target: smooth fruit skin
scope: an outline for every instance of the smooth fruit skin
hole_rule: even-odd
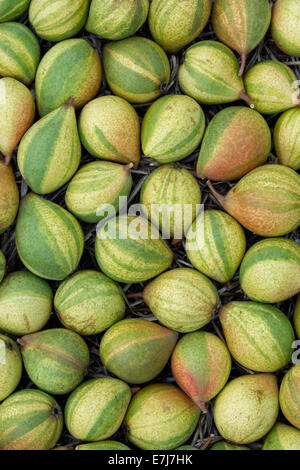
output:
[[[262,450],[300,450],[300,431],[292,427],[285,424],[279,422],[275,424],[275,425],[267,436],[264,443]]]
[[[251,443],[265,436],[275,423],[279,409],[277,380],[275,376],[271,374],[256,374],[254,375],[244,375],[229,382],[217,397],[214,407],[214,418],[216,426],[222,437],[236,444],[244,444]]]
[[[273,38],[277,46],[285,53],[292,56],[300,57],[300,7],[299,2],[292,0],[277,0],[272,10],[272,15],[271,30]]]
[[[284,235],[298,228],[300,224],[300,175],[295,171],[285,166],[277,164],[267,164],[253,170],[242,178],[225,196],[220,196],[211,185],[209,185],[214,195],[226,211],[235,218],[248,230],[264,237],[276,237]]]
[[[229,215],[222,211],[210,209],[202,212],[200,214],[194,222],[187,234],[185,248],[189,259],[193,266],[201,272],[211,278],[219,282],[225,283],[232,279],[242,260],[246,249],[246,239],[244,231],[237,221]]]
[[[30,335],[23,336],[18,342],[21,346],[21,351],[25,369],[30,378],[36,386],[45,391],[52,394],[59,395],[68,393],[73,390],[82,382],[85,370],[89,363],[89,351],[85,342],[79,335],[72,331],[62,328],[53,328],[55,329],[46,330]]]
[[[14,20],[16,19],[24,13],[27,9],[30,3],[30,0],[0,0],[0,21],[1,23]]]
[[[101,270],[109,277],[116,281],[124,283],[136,283],[148,280],[158,275],[170,267],[173,260],[173,253],[161,236],[156,228],[143,218],[139,216],[129,216],[123,215],[118,217],[111,219],[102,226],[96,234],[95,247],[96,260]]]
[[[217,181],[226,181],[240,178],[256,167],[262,165],[266,160],[271,150],[271,134],[267,123],[263,117],[255,111],[246,107],[240,106],[226,108],[217,113],[210,122],[203,139],[197,164],[197,176],[201,178],[206,178]]]
[[[296,108],[287,111],[280,116],[276,123],[274,130],[274,142],[276,153],[279,159],[280,163],[296,170],[300,170],[300,108]]]
[[[143,153],[152,158],[161,164],[174,162],[181,160],[191,154],[199,145],[203,135],[205,127],[205,118],[203,110],[197,102],[190,97],[183,95],[168,95],[160,98],[151,105],[145,115],[142,124],[141,136]]]
[[[31,389],[25,389],[15,393],[5,400],[0,406],[0,450],[49,450],[56,444],[60,437],[63,426],[63,418],[61,410],[58,404],[53,397],[39,390]]]
[[[125,319],[113,325],[104,335],[100,344],[100,358],[105,368],[118,377],[128,383],[140,384],[154,379],[163,369],[167,363],[177,341],[178,334],[155,323],[140,319]]]
[[[35,31],[38,36],[49,41],[56,42],[70,38],[74,36],[82,29],[86,22],[89,9],[89,0],[61,0],[57,1],[49,0],[31,0],[29,11],[29,20]]]
[[[246,450],[250,450],[248,447],[244,446],[237,445],[229,443],[225,441],[221,441],[213,445],[210,449],[211,450],[216,451],[220,450],[221,451],[227,450],[229,451]]]
[[[48,321],[51,315],[53,294],[50,286],[45,280],[41,279],[29,272],[25,271],[17,271],[7,275],[0,286],[0,329],[17,336],[33,333],[42,329]]]
[[[6,266],[6,260],[5,256],[1,250],[0,251],[0,284],[5,274]]]
[[[103,38],[110,40],[119,40],[127,38],[133,35],[139,30],[146,20],[149,8],[149,0],[92,0],[88,20],[86,26],[87,31],[98,35]]]
[[[161,47],[153,41],[143,37],[135,37],[137,36],[119,41],[107,43],[103,49],[103,60],[105,73],[109,87],[114,94],[123,98],[132,103],[146,103],[154,100],[160,96],[163,92],[163,87],[170,81],[170,65],[167,56]]]
[[[67,211],[56,204],[42,198],[32,193],[30,193],[22,199],[18,216],[16,230],[16,244],[19,256],[25,266],[32,272],[40,277],[52,280],[63,280],[77,268],[83,252],[84,244],[84,237],[82,229],[77,220]]]
[[[273,239],[265,239],[254,244],[247,252],[242,262],[240,270],[240,283],[242,288],[249,298],[254,301],[266,303],[276,303],[290,298],[300,292],[300,246],[297,242],[284,238],[275,238]]]
[[[143,295],[144,300],[158,320],[165,326],[179,332],[184,333],[195,331],[210,322],[212,318],[213,312],[219,301],[219,297],[216,289],[212,282],[202,274],[193,269],[185,268],[177,268],[164,273],[148,284],[144,290]]]
[[[125,418],[125,422],[128,428],[128,440],[141,449],[150,450],[165,450],[174,449],[187,441],[193,432],[199,419],[200,414],[200,410],[187,395],[174,385],[168,384],[152,384],[145,387],[134,396],[129,407]]]
[[[188,48],[186,52],[184,61],[179,70],[179,84],[183,92],[204,104],[221,104],[239,100],[244,89],[243,79],[238,75],[239,64],[234,54],[228,47],[221,43],[216,41],[200,41]]]
[[[224,343],[216,336],[210,333],[200,331],[187,334],[182,337],[177,344],[173,352],[171,361],[172,373],[177,383],[184,392],[205,412],[205,403],[210,400],[220,392],[226,383],[229,377],[231,369],[231,358],[228,350]]]
[[[1,75],[14,78],[28,85],[34,80],[37,68],[40,58],[40,48],[38,40],[28,27],[22,24],[13,22],[9,22],[0,24],[0,71]]]
[[[0,234],[4,232],[14,221],[16,217],[18,211],[19,205],[19,193],[18,188],[16,184],[14,173],[12,169],[11,165],[6,165],[0,158]]]
[[[79,124],[80,137],[83,144],[90,154],[101,159],[122,163],[133,163],[137,168],[140,158],[140,125],[139,118],[134,108],[125,100],[117,96],[103,96],[88,103],[83,109],[80,115]]]
[[[65,408],[65,419],[66,425],[70,433],[77,439],[91,441],[98,441],[107,439],[115,433],[121,425],[131,398],[131,392],[128,385],[120,380],[106,377],[107,378],[94,379],[87,381],[77,388],[70,396],[67,401]]]
[[[121,290],[116,283],[101,273],[93,270],[84,270],[74,274],[61,284],[56,292],[54,300],[54,305],[59,315],[60,320],[66,328],[73,330],[81,335],[92,335],[97,334],[105,330],[124,317],[125,313],[125,304]]]
[[[26,133],[22,139],[18,149],[18,166],[23,177],[33,191],[39,194],[46,194],[55,191],[64,185],[75,173],[79,165],[81,157],[81,145],[78,134],[76,117],[74,108],[71,102],[63,105],[58,109],[51,112],[34,124]]]
[[[0,152],[5,156],[7,161],[9,161],[12,153],[26,131],[32,125],[35,115],[35,105],[34,100],[28,88],[14,78],[6,77],[1,79],[0,80],[0,99],[1,103],[0,110]]]
[[[271,8],[268,0],[215,0],[212,16],[212,22],[213,28],[219,40],[238,52],[241,56],[242,60],[241,68],[239,73],[242,75],[246,64],[247,55],[257,46],[264,37],[269,27],[271,19]]]
[[[300,293],[297,298],[294,314],[294,326],[296,333],[297,336],[300,340]]]
[[[39,113],[42,117],[65,103],[72,97],[74,100],[74,105],[76,109],[83,107],[86,103],[95,97],[100,88],[102,77],[102,71],[99,57],[96,51],[86,40],[80,39],[68,39],[57,44],[50,49],[43,57],[39,65],[36,76],[35,88]]]
[[[292,326],[285,314],[273,306],[254,302],[243,302],[233,301],[220,308],[219,315],[227,345],[232,356],[244,367],[260,372],[274,372],[285,366],[290,362],[293,350],[292,345],[295,338]]]
[[[15,390],[18,385],[22,375],[22,359],[19,351],[17,346],[15,342],[6,336],[0,334],[0,402],[8,397]]]
[[[296,364],[286,373],[281,383],[279,399],[280,401],[280,407],[284,415],[289,422],[295,427],[300,430],[300,402],[299,398],[300,378],[300,364]]]
[[[247,94],[253,102],[255,110],[263,114],[270,114],[282,112],[295,107],[300,104],[299,95],[299,87],[297,84],[297,78],[292,69],[284,64],[277,61],[270,60],[258,63],[252,67],[245,75],[244,81]]]
[[[146,217],[163,233],[165,238],[173,238],[180,241],[185,235],[200,209],[201,199],[201,191],[197,181],[185,167],[180,169],[168,164],[160,167],[153,171],[146,179],[142,187],[140,195],[140,202],[143,206],[143,211]]]
[[[174,0],[153,0],[150,5],[149,18],[149,25],[151,33],[155,41],[161,45],[166,52],[171,53],[175,53],[194,40],[200,34],[207,24],[211,10],[211,0]]]
[[[120,442],[108,440],[97,442],[82,444],[78,445],[75,449],[75,450],[84,451],[111,450],[120,450],[122,451],[127,450],[131,450],[128,446]]]
[[[131,164],[124,166],[112,162],[100,161],[96,161],[83,166],[72,179],[68,186],[65,196],[65,201],[68,209],[79,219],[88,223],[94,223],[98,222],[104,218],[107,210],[109,210],[111,205],[115,208],[117,214],[122,208],[125,203],[125,199],[129,196],[132,186],[132,178],[130,172],[130,168]],[[124,202],[119,198],[124,197]]]

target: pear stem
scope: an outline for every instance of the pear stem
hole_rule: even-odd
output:
[[[127,171],[128,171],[135,166],[134,165],[132,162],[124,166],[124,170]]]
[[[74,106],[74,98],[72,97],[70,97],[65,104],[66,107],[70,107]]]
[[[172,246],[174,246],[178,244],[183,240],[181,239],[176,239],[174,238],[171,243]]]
[[[238,75],[241,76],[243,75],[245,69],[247,58],[247,54],[243,51],[241,54],[241,64],[240,69]]]
[[[137,298],[137,299],[142,298],[143,300],[143,292],[139,292],[137,293],[132,293],[127,295],[127,298],[134,298],[132,299]]]
[[[254,109],[255,107],[254,103],[253,102],[250,98],[246,93],[245,91],[241,91],[239,96],[240,98],[241,99],[245,101],[250,107],[250,108]]]
[[[7,165],[7,167],[10,163],[12,158],[12,154],[10,153],[11,154],[7,154],[3,155],[5,165]]]
[[[225,196],[224,196],[217,192],[210,181],[208,179],[207,184],[212,194],[217,200],[220,203],[222,207],[224,207],[225,201]]]
[[[215,435],[210,435],[206,442],[199,450],[206,450],[210,445],[214,436]]]
[[[206,402],[200,400],[196,401],[196,404],[200,409],[203,413],[207,413],[207,409],[205,405],[205,403]]]

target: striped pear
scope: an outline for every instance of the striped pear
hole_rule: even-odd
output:
[[[16,344],[13,340],[6,336],[0,334],[0,402],[8,397],[15,390],[19,383],[22,375],[22,359],[18,348]]]
[[[196,404],[204,412],[206,412],[205,403],[215,397],[222,389],[226,383],[229,377],[231,369],[231,358],[228,350],[225,344],[216,336],[210,333],[201,331],[187,334],[182,337],[177,344],[173,352],[171,362],[173,376],[180,387]]]
[[[289,0],[277,0],[272,10],[271,33],[276,45],[286,54],[293,56],[300,57],[300,5],[299,1]]]
[[[114,378],[107,377],[103,378],[90,380],[84,383],[75,390],[68,398],[65,408],[65,420],[68,431],[76,438],[82,440],[95,442],[104,440],[112,436],[118,430],[121,425],[131,398],[131,392],[129,387],[125,382]]]
[[[297,336],[300,340],[300,293],[297,297],[297,299],[294,312],[294,326],[296,333]]]
[[[191,154],[199,145],[203,135],[205,127],[205,117],[202,109],[198,103],[193,99],[185,95],[168,95],[160,98],[151,105],[146,113],[142,123],[141,137],[143,153],[162,164],[181,160]]]
[[[149,25],[152,36],[157,43],[161,45],[166,52],[171,53],[176,53],[185,46],[191,43],[200,34],[207,24],[210,15],[212,2],[210,0],[152,0],[149,13]]]
[[[212,282],[205,276],[197,271],[189,268],[177,268],[162,274],[148,284],[144,290],[143,295],[144,300],[158,320],[165,326],[179,332],[185,333],[197,330],[207,324],[212,320],[213,313],[219,301],[219,297],[216,289]]]
[[[138,116],[135,110],[128,102],[121,98],[116,96],[103,96],[88,103],[81,112],[79,123],[80,138],[84,146],[90,154],[98,158],[121,163],[133,163],[137,168],[140,158],[140,124]]]
[[[251,104],[250,100],[245,93],[244,86],[242,78],[238,76],[239,66],[238,62],[234,54],[228,47],[221,43],[216,41],[201,41],[194,44],[187,49],[183,63],[180,67],[179,72],[179,84],[183,92],[204,104],[222,104],[231,102],[242,99]]]
[[[233,301],[221,307],[219,314],[227,345],[232,356],[244,367],[260,372],[274,372],[284,367],[290,362],[293,350],[294,334],[293,328],[286,315],[273,306],[255,302],[245,302]]]
[[[130,171],[133,164],[124,165],[120,165],[116,163],[103,161],[95,161],[87,164],[80,168],[69,184],[65,196],[65,201],[68,208],[77,218],[85,222],[92,223],[98,222],[104,218],[112,205],[117,213],[121,209],[126,202],[126,198],[130,193],[132,185],[132,179]]]
[[[240,270],[240,279],[241,287],[250,299],[256,301],[266,303],[275,303],[283,301],[292,297],[296,294],[300,292],[300,246],[297,242],[284,238],[268,238],[254,244],[247,252],[242,262]]]
[[[215,0],[212,16],[212,22],[213,28],[219,40],[239,53],[241,57],[241,67],[238,75],[243,75],[244,70],[248,54],[259,44],[266,34],[270,24],[271,18],[271,8],[268,0]]]
[[[125,311],[125,304],[121,290],[116,283],[101,273],[93,270],[84,270],[74,274],[62,283],[56,292],[54,300],[54,305],[59,315],[60,320],[64,326],[82,335],[91,335],[97,334],[105,330],[124,317]]]
[[[129,441],[139,448],[146,450],[169,450],[174,449],[187,441],[194,431],[200,416],[200,410],[188,396],[177,387],[171,384],[165,384],[157,383],[146,386],[135,394],[131,402],[126,415],[125,421],[128,431],[128,437]]]
[[[53,397],[39,390],[31,389],[24,389],[13,394],[4,401],[0,406],[0,450],[50,450],[59,441],[63,426],[63,418],[61,408]]]
[[[89,351],[86,343],[77,333],[63,328],[55,328],[24,336],[17,340],[21,347],[21,351],[25,368],[28,375],[34,384],[39,388],[51,394],[59,395],[68,393],[77,387],[83,380],[85,371],[89,363]]]
[[[128,446],[120,442],[108,440],[104,440],[104,441],[82,444],[78,445],[75,450],[82,451],[97,451],[116,450],[120,450],[122,451],[127,450],[131,450]]]
[[[253,101],[255,110],[263,114],[270,114],[282,112],[300,105],[300,93],[297,78],[292,69],[286,65],[277,61],[269,60],[260,62],[253,66],[246,74],[244,80],[246,91],[249,98]]]
[[[14,173],[11,165],[6,165],[0,158],[0,234],[4,232],[14,221],[16,217],[18,211],[19,203],[19,193],[17,185],[15,179]]]
[[[136,36],[119,41],[107,43],[103,49],[103,60],[105,73],[108,84],[113,94],[121,97],[132,103],[146,103],[154,100],[162,95],[164,87],[169,83],[170,77],[170,66],[167,55],[160,46],[153,41],[143,37]]]
[[[18,18],[28,9],[30,2],[30,0],[0,0],[0,23],[14,20]]]
[[[83,252],[84,244],[84,237],[82,229],[80,225],[73,215],[58,205],[39,196],[33,193],[30,193],[22,199],[16,227],[16,244],[19,256],[24,265],[32,272],[40,277],[53,280],[63,280],[77,268]]]
[[[75,173],[79,165],[81,157],[81,146],[78,133],[76,117],[72,99],[70,101],[50,113],[42,118],[29,129],[22,139],[18,149],[18,166],[23,177],[33,191],[39,194],[46,194],[55,191],[65,184]]]
[[[244,255],[246,248],[246,239],[244,231],[237,221],[223,211],[210,209],[201,212],[187,233],[185,246],[186,252],[190,261],[196,269],[211,278],[219,282],[225,283],[232,279],[240,264]]]
[[[224,441],[219,441],[221,442],[218,442],[211,447],[210,450],[216,451],[220,450],[221,451],[227,451],[225,450],[231,451],[246,450],[250,450],[248,447],[240,445],[232,444],[228,442]]]
[[[76,35],[84,26],[87,19],[89,8],[89,0],[31,0],[29,11],[29,20],[37,35],[42,38],[49,41],[55,42],[67,39]]]
[[[266,436],[262,450],[278,451],[281,450],[300,450],[300,430],[293,428],[293,427],[280,422],[275,424],[275,425],[267,436]]]
[[[48,321],[51,315],[53,294],[48,282],[27,271],[17,271],[7,275],[0,286],[0,329],[17,336],[33,333],[42,329]]]
[[[9,22],[0,24],[0,73],[1,75],[14,78],[27,85],[31,83],[34,79],[40,58],[40,48],[38,40],[28,27],[22,24],[14,22]]]
[[[269,164],[256,168],[246,175],[224,196],[218,194],[210,183],[209,184],[211,191],[223,208],[248,230],[264,237],[274,237],[284,235],[298,228],[300,224],[300,175],[295,171],[285,166],[276,164]]]
[[[13,151],[18,144],[24,134],[32,124],[35,116],[35,105],[34,100],[28,88],[20,82],[10,77],[0,78],[0,152],[4,155],[6,163],[9,163]]]
[[[163,370],[173,350],[177,340],[178,334],[155,323],[140,319],[131,319],[126,319],[114,324],[104,335],[100,344],[100,358],[105,368],[118,377],[128,383],[138,384],[151,381]]]
[[[40,116],[46,115],[66,102],[72,97],[74,100],[74,105],[76,109],[82,108],[86,103],[95,97],[100,88],[102,77],[102,71],[99,57],[96,51],[85,39],[68,39],[60,42],[49,49],[42,59],[37,70],[35,86],[37,103]]]
[[[5,256],[1,250],[0,251],[0,282],[2,281],[5,274],[6,266],[6,260]]]
[[[172,238],[179,240],[184,237],[200,209],[201,199],[201,191],[197,181],[187,169],[183,168],[177,168],[169,164],[160,167],[153,171],[146,179],[142,187],[140,195],[140,202],[143,207],[143,211],[146,217],[163,233],[165,238]]]
[[[139,30],[146,20],[149,9],[149,0],[92,0],[90,8],[88,20],[86,26],[87,31],[96,34],[105,39],[112,40],[121,40],[133,35]]]
[[[214,405],[214,418],[217,429],[223,438],[237,444],[244,444],[251,443],[262,438],[274,425],[278,415],[279,408],[277,379],[275,375],[269,374],[242,375],[230,381],[220,393],[217,398]]]
[[[95,246],[95,252],[97,261],[100,268],[105,274],[114,280],[124,283],[136,283],[148,280],[158,275],[170,267],[173,260],[173,253],[161,236],[156,227],[140,216],[129,216],[124,215],[111,219],[99,228],[96,235]]]
[[[296,428],[300,430],[300,399],[299,395],[300,379],[300,364],[296,364],[286,373],[282,381],[280,389],[280,393],[279,397],[281,410],[287,420]]]
[[[300,170],[300,108],[295,108],[287,111],[282,114],[277,121],[274,130],[274,144],[277,156],[281,164],[285,165],[296,170]]]
[[[217,181],[226,181],[240,178],[256,167],[263,164],[266,160],[271,150],[271,134],[267,123],[263,117],[255,111],[246,107],[240,106],[226,108],[217,113],[210,122],[203,139],[197,164],[197,176],[201,178],[207,178]]]

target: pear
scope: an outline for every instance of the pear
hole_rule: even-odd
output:
[[[242,178],[225,196],[218,194],[210,183],[208,183],[213,194],[227,212],[246,228],[252,232],[265,237],[275,237],[284,235],[298,228],[300,224],[300,175],[295,171],[282,165],[272,164],[269,164],[259,167],[253,170]]]
[[[13,78],[7,77],[0,79],[0,151],[5,157],[6,163],[9,163],[13,151],[24,134],[33,122],[35,114],[35,104],[32,95],[26,86]]]
[[[271,8],[268,0],[215,0],[212,16],[212,22],[213,28],[219,40],[238,52],[241,56],[241,67],[239,73],[240,77],[243,74],[248,54],[258,45],[265,35],[269,27],[271,19]]]
[[[296,170],[300,170],[300,108],[298,107],[285,111],[279,118],[276,123],[274,130],[274,144],[277,156],[281,164],[285,165]]]
[[[218,396],[215,402],[214,409],[214,415],[215,423],[219,432],[225,439],[237,444],[245,444],[254,442],[264,436],[274,425],[278,415],[279,407],[277,378],[271,374],[257,374],[255,375],[245,375],[232,380],[225,387]]]
[[[280,403],[280,407],[286,419],[295,427],[300,430],[300,406],[299,399],[300,377],[300,363],[297,363],[286,373],[281,383],[279,399]]]
[[[300,2],[293,0],[277,0],[272,10],[271,32],[276,45],[285,53],[292,56],[300,57]]]
[[[6,165],[0,158],[0,234],[2,233],[12,224],[16,217],[19,205],[19,194],[14,175],[11,165]]]
[[[265,439],[264,445],[262,450],[300,450],[300,431],[290,426],[283,423],[277,422]]]

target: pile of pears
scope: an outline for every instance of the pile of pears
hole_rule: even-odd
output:
[[[294,0],[73,0],[0,0],[0,450],[233,450],[300,450],[300,352],[297,340],[300,336],[300,173],[300,1]]]

